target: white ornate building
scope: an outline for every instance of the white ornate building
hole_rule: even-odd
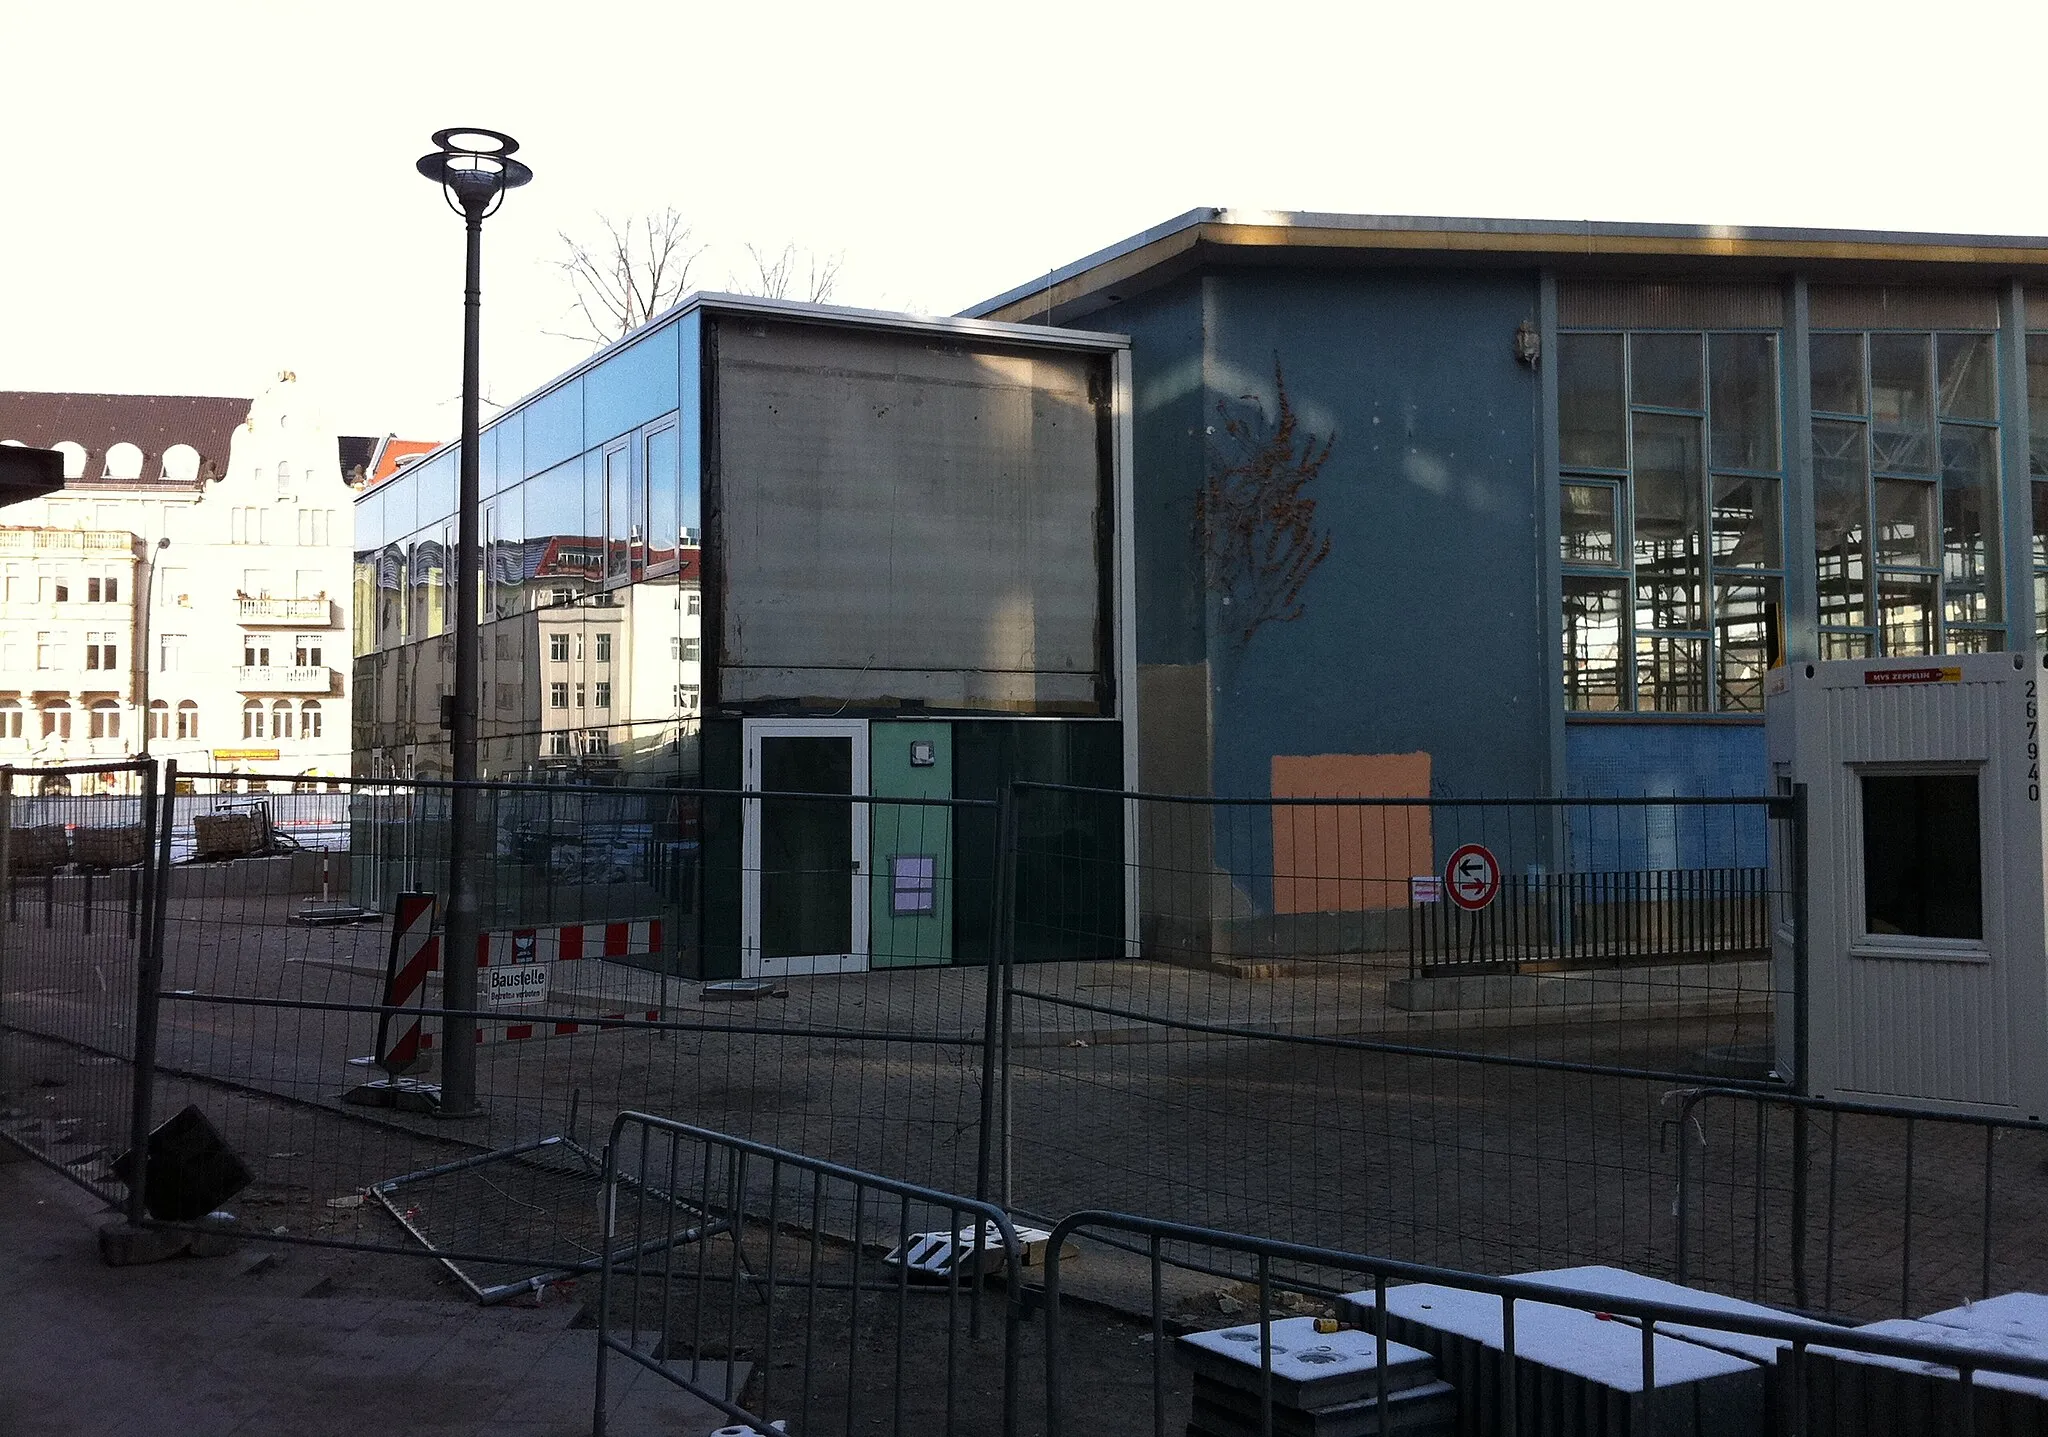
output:
[[[0,509],[0,762],[53,765],[132,755],[143,747],[185,770],[333,777],[349,773],[350,500],[337,436],[316,403],[288,371],[254,401],[164,396],[0,393],[0,440],[63,450],[67,482],[61,492]]]

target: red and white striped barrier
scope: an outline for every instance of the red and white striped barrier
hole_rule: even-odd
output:
[[[546,964],[599,958],[612,959],[659,954],[662,942],[662,924],[659,918],[636,919],[490,931],[478,936],[476,948],[478,970],[518,971]],[[610,1029],[635,1021],[660,1021],[662,1009],[605,1012],[583,1020],[554,1022],[520,1022],[510,1018],[478,1020],[474,1031],[476,1044],[571,1036]],[[423,1052],[436,1047],[436,1034],[426,1033],[419,1040]],[[544,993],[544,983],[535,985]]]
[[[476,953],[479,968],[515,963],[549,962],[648,955],[660,952],[663,926],[659,918],[630,920],[493,931],[478,935]]]
[[[433,894],[400,894],[396,906],[383,1002],[386,1007],[405,1007],[422,995],[428,973],[439,968],[441,940],[431,927],[436,901]],[[404,1022],[395,1021],[398,1015],[387,1013],[380,1016],[376,1065],[395,1078],[420,1067],[424,1050],[431,1045],[431,1035],[424,1034],[421,1017],[415,1016]]]
[[[394,908],[392,938],[388,954],[375,1050],[369,1057],[350,1059],[351,1066],[377,1066],[385,1076],[344,1089],[344,1103],[426,1112],[438,1110],[440,1092],[435,1085],[405,1076],[426,1064],[425,1051],[432,1045],[421,1014],[392,1011],[424,1000],[427,975],[439,965],[440,937],[433,931],[434,894],[408,893],[399,895]]]

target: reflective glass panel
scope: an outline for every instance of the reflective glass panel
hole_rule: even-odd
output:
[[[646,492],[647,527],[644,540],[646,561],[650,572],[665,572],[676,563],[680,522],[679,475],[677,465],[677,427],[669,425],[645,436],[644,477]]]
[[[1820,636],[1821,659],[1828,660],[1861,658],[1870,657],[1870,635],[1863,632],[1823,632]]]
[[[1680,713],[1701,711],[1707,707],[1704,639],[1639,633],[1636,642],[1636,706],[1639,711]]]
[[[2033,533],[2032,548],[2034,564],[2048,568],[2048,482],[2035,481],[2031,484],[2032,524]]]
[[[1997,488],[1997,431],[1973,426],[1943,425],[1941,435],[1942,461],[1943,591],[1945,614],[1950,623],[1995,622],[2002,616],[1999,600],[1998,526],[1995,511]]]
[[[1623,629],[1623,583],[1568,575],[1563,580],[1563,663],[1566,704],[1570,710],[1612,711],[1624,706],[1621,684],[1621,652]]]
[[[584,449],[583,400],[582,378],[578,376],[528,404],[522,414],[524,429],[524,465],[529,475],[549,468],[580,453]]]
[[[1996,382],[1992,337],[1985,334],[1948,334],[1939,335],[1937,341],[1940,383],[1940,413],[1945,417],[1987,420],[1996,420]]]
[[[1621,336],[1610,334],[1563,334],[1559,336],[1559,437],[1561,462],[1568,467],[1586,466],[1618,469],[1626,466],[1624,418],[1625,410]]]
[[[1870,337],[1871,412],[1873,421],[1871,463],[1877,472],[1929,473],[1933,467],[1930,337],[1925,335],[1876,334]]]
[[[631,487],[631,448],[625,444],[604,450],[602,461],[603,479],[603,533],[606,539],[605,582],[622,584],[632,577],[635,539]]]
[[[418,521],[421,526],[435,526],[455,515],[456,509],[459,449],[450,446],[422,464],[414,471],[418,500]]]
[[[1634,419],[1634,466],[1633,525],[1639,627],[1658,629],[1693,629],[1702,626],[1703,538],[1703,474],[1700,420],[1679,416],[1638,413]]]
[[[1717,706],[1725,711],[1758,712],[1762,710],[1764,678],[1778,651],[1781,616],[1778,580],[1766,579],[1751,583],[1717,583],[1715,621],[1718,657]]]
[[[1894,656],[1923,655],[1935,652],[1934,620],[1935,584],[1933,576],[1888,573],[1879,575],[1878,585],[1881,649],[1884,654]]]
[[[1760,334],[1717,334],[1709,336],[1711,379],[1711,463],[1718,468],[1777,469],[1779,396],[1773,336]]]
[[[2028,402],[2030,421],[2030,472],[2037,477],[2048,477],[2048,334],[2030,334],[2026,343]]]
[[[1568,562],[1613,565],[1616,561],[1616,501],[1619,487],[1609,484],[1584,484],[1568,483],[1561,486],[1561,546],[1563,559]]]
[[[1815,333],[1810,338],[1811,408],[1816,411],[1856,414],[1865,414],[1864,386],[1863,337],[1859,334]]]
[[[491,611],[502,619],[522,611],[525,580],[528,573],[524,523],[525,488],[522,484],[499,494],[491,503],[489,545],[486,560],[490,594]]]
[[[1724,567],[1777,568],[1782,561],[1779,480],[1744,476],[1719,476],[1715,477],[1712,520],[1714,564]]]
[[[1703,408],[1701,337],[1698,333],[1635,333],[1630,336],[1631,403],[1671,408],[1694,409]]]
[[[1864,424],[1818,419],[1813,422],[1815,540],[1820,622],[1824,627],[1860,627],[1867,623],[1867,561],[1865,551],[1868,492]]]
[[[1936,563],[1933,515],[1934,485],[1910,480],[1879,480],[1875,485],[1877,563],[1884,565],[1933,567]]]
[[[609,355],[584,375],[585,446],[599,445],[676,409],[679,389],[677,325],[670,324]]]

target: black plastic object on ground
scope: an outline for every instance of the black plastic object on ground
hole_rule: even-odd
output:
[[[159,1221],[184,1222],[207,1216],[250,1183],[251,1173],[200,1110],[191,1104],[150,1133],[143,1205],[148,1214]],[[113,1164],[115,1175],[129,1182],[133,1153],[123,1153]]]

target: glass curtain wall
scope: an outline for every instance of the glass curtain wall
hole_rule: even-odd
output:
[[[696,780],[701,658],[699,319],[693,312],[605,356],[597,364],[502,417],[481,435],[480,767],[486,778],[594,783],[676,783]],[[357,504],[356,747],[370,775],[437,776],[447,773],[446,741],[437,742],[441,699],[452,691],[457,453],[452,447],[376,487]]]
[[[1590,712],[1760,712],[1763,678],[1777,650],[1783,579],[1781,406],[1777,336],[1767,331],[1627,331],[1562,333],[1558,360],[1564,684],[1568,709]]]
[[[2026,338],[2029,427],[2029,466],[2032,524],[2031,545],[2036,647],[2048,647],[2048,333],[2029,333]]]
[[[1994,335],[1978,332],[1815,331],[1810,340],[1816,567],[1821,658],[1981,652],[2004,648],[1998,509],[2000,434]]]

